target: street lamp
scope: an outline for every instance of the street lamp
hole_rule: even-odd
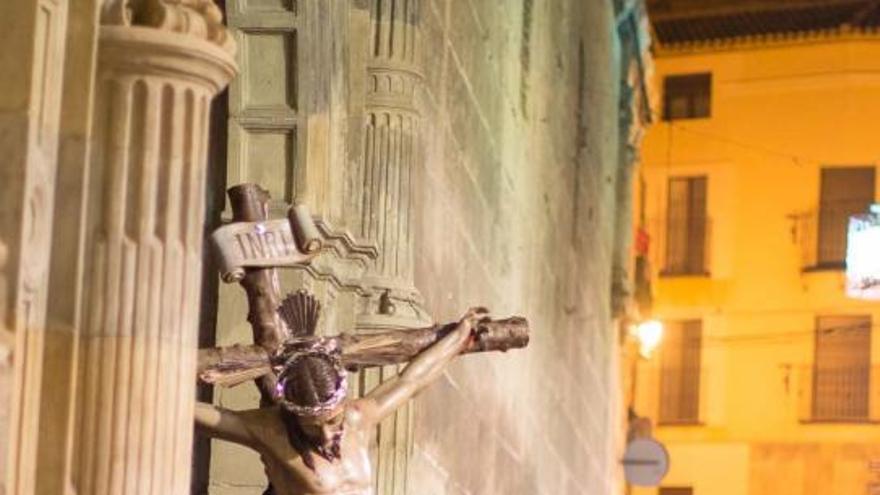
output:
[[[663,324],[658,320],[647,320],[637,324],[633,332],[639,344],[639,353],[642,358],[649,359],[652,354],[662,341],[664,330]]]
[[[632,485],[647,486],[656,486],[665,476],[669,467],[669,456],[664,446],[652,437],[652,421],[648,418],[637,415],[635,406],[637,393],[638,373],[638,363],[640,359],[648,360],[663,340],[664,327],[661,321],[653,319],[639,322],[631,327],[630,334],[639,344],[639,356],[632,356],[631,362],[630,403],[628,414],[627,449],[623,461],[626,478],[626,495],[632,494]]]

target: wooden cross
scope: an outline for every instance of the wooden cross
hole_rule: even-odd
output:
[[[225,281],[238,281],[246,291],[249,304],[248,319],[252,327],[255,344],[201,349],[198,356],[198,375],[203,382],[223,386],[233,386],[256,379],[265,405],[270,402],[277,369],[286,361],[284,342],[292,338],[304,339],[315,338],[314,332],[321,306],[312,296],[302,291],[280,299],[275,265],[295,266],[308,263],[322,247],[321,240],[306,209],[292,206],[286,220],[268,220],[268,193],[255,184],[242,184],[228,190],[235,223],[220,229],[212,236],[221,266],[221,273]],[[343,365],[350,371],[407,362],[451,331],[457,322],[417,329],[375,331],[368,334],[343,333],[330,339],[335,341],[342,350]],[[463,353],[503,350],[526,347],[529,340],[528,321],[520,316],[496,320],[483,320],[476,330],[476,337]]]

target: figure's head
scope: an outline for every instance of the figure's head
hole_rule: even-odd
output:
[[[278,377],[275,393],[276,400],[288,411],[293,413],[302,431],[318,446],[329,448],[340,440],[343,426],[344,408],[347,386],[347,376],[341,361],[341,353],[333,341],[320,339],[290,343],[285,346],[285,351],[289,356],[286,360]]]

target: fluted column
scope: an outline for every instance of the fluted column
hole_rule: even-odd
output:
[[[106,2],[102,12],[94,125],[87,224],[86,303],[81,341],[77,439],[72,468],[74,485],[80,494],[181,494],[189,492],[197,335],[199,307],[207,143],[210,100],[233,76],[232,46],[221,24],[220,11],[208,0],[147,0],[139,2],[115,1]]]
[[[420,302],[421,298],[413,283],[412,196],[412,173],[421,151],[421,121],[414,102],[423,78],[417,68],[420,0],[372,0],[371,5],[371,27],[367,69],[364,139],[362,161],[356,175],[355,197],[360,211],[359,232],[363,238],[375,243],[379,249],[379,258],[369,271],[364,283],[372,289],[372,296],[366,303],[358,324],[361,328],[397,326],[404,328],[421,324],[425,318]]]

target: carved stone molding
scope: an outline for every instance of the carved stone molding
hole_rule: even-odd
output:
[[[311,275],[314,279],[330,283],[338,291],[355,293],[361,296],[366,296],[362,281],[363,275],[379,256],[378,251],[374,245],[360,243],[348,231],[338,231],[325,221],[319,218],[314,221],[320,233],[324,243],[323,251],[302,269]]]
[[[224,26],[222,12],[212,0],[104,0],[101,11],[101,25],[130,27],[137,26],[151,28],[170,33],[178,33],[205,40],[222,47],[232,54],[235,44]]]
[[[413,328],[424,324],[428,319],[422,307],[422,298],[413,283],[412,176],[416,161],[421,157],[421,120],[415,105],[415,97],[422,83],[422,76],[418,69],[419,17],[420,0],[391,1],[387,0],[372,0],[371,7],[369,54],[367,60],[367,76],[362,158],[354,175],[354,193],[359,214],[357,232],[361,237],[378,245],[379,257],[369,268],[363,282],[370,294],[362,299],[358,314],[358,327],[366,330],[377,327]]]
[[[376,66],[370,67],[368,71],[367,100],[370,113],[380,113],[384,110],[390,112],[401,112],[418,120],[419,115],[414,105],[415,94],[422,81],[422,75],[404,64],[399,66],[395,64],[384,61],[385,63],[377,62]]]
[[[58,146],[68,20],[68,3],[60,0],[37,0],[28,2],[5,2],[0,9],[0,29],[4,34],[0,57],[6,64],[0,79],[0,154],[4,158],[0,170],[0,493],[17,494],[34,494],[39,475],[38,439],[44,415],[43,373],[47,333],[51,247],[54,202],[58,167]]]
[[[100,33],[99,58],[100,69],[106,78],[124,79],[133,74],[145,80],[152,77],[166,78],[170,81],[178,81],[185,82],[200,90],[209,90],[212,95],[220,91],[237,71],[230,53],[226,49],[204,41],[188,37],[171,35],[147,28],[115,26],[103,26]]]
[[[210,100],[235,75],[235,66],[214,6],[205,1],[150,0],[141,2],[109,2],[104,5],[99,43],[89,198],[86,219],[87,230],[84,322],[79,362],[82,379],[79,392],[77,437],[72,472],[78,493],[96,494],[150,492],[159,493],[189,493],[196,349],[200,293],[205,181]],[[124,457],[125,470],[117,464]]]

